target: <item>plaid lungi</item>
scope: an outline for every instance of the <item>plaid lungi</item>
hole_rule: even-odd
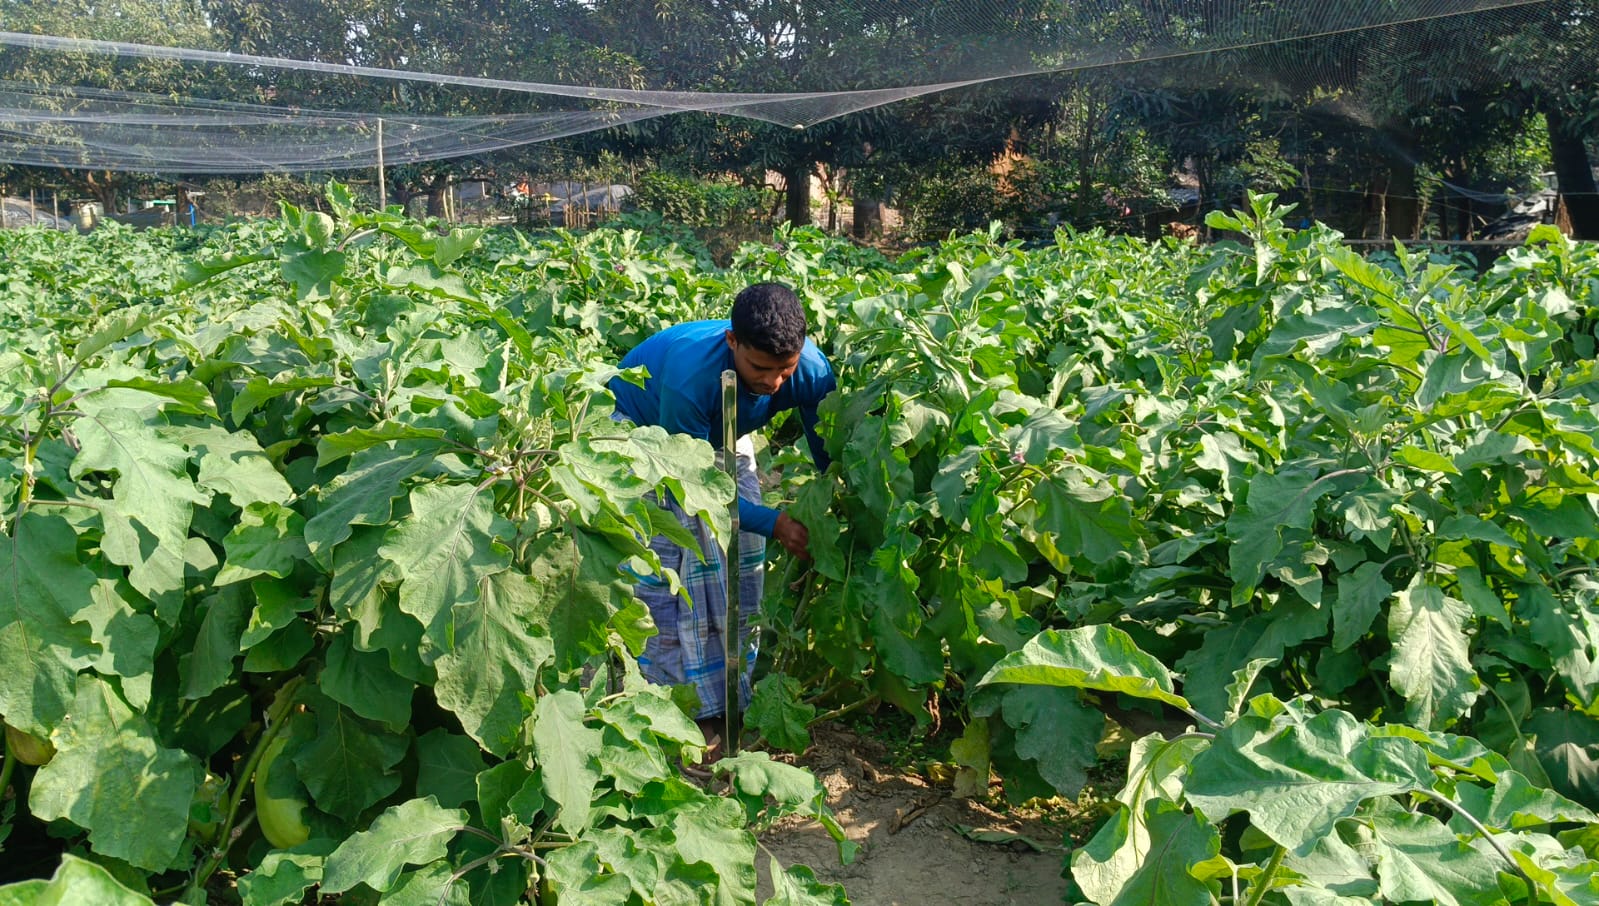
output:
[[[697,538],[706,556],[703,563],[693,551],[658,536],[649,543],[665,567],[675,569],[694,604],[691,608],[658,577],[642,577],[634,590],[649,609],[659,633],[649,639],[638,661],[644,678],[663,685],[693,684],[702,704],[695,718],[706,718],[726,713],[725,653],[724,642],[727,605],[725,551],[701,518],[688,514],[668,493],[656,496],[656,501]],[[763,594],[766,538],[753,532],[740,532],[740,647],[745,661],[740,683],[740,709],[747,708],[751,693],[751,678],[758,650],[758,634],[750,629]],[[752,441],[747,436],[736,441],[738,496],[759,503],[761,499]]]

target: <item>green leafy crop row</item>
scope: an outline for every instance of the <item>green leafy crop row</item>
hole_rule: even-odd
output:
[[[1011,799],[1077,793],[1111,724],[1166,729],[1135,744],[1123,813],[1071,862],[1083,894],[1097,902],[1209,902],[1229,889],[1214,862],[1224,837],[1233,883],[1254,877],[1253,902],[1274,889],[1293,902],[1325,902],[1333,894],[1444,902],[1593,901],[1593,808],[1599,808],[1599,454],[1595,356],[1599,254],[1548,229],[1484,273],[1415,251],[1362,259],[1326,230],[1288,231],[1267,197],[1211,225],[1249,240],[1203,248],[1062,235],[1053,247],[1029,249],[978,235],[948,242],[889,271],[807,277],[812,296],[837,302],[832,341],[844,388],[823,420],[837,470],[790,487],[817,548],[799,600],[776,602],[773,624],[791,627],[779,663],[837,705],[872,695],[920,714],[935,696],[965,709],[958,788],[979,792],[997,770]],[[1060,630],[1110,629],[1091,682],[1057,676]],[[1302,863],[1317,840],[1359,850],[1338,866]],[[1392,757],[1410,764],[1404,780],[1349,788]],[[1326,758],[1380,737],[1360,771]],[[1500,833],[1568,824],[1589,829],[1563,839]],[[1493,797],[1544,803],[1526,814],[1485,811]],[[1440,877],[1437,889],[1393,880],[1415,869]],[[1163,696],[1125,679],[1151,675],[1171,676]],[[1326,820],[1307,826],[1305,808],[1334,801]],[[1469,851],[1471,876],[1441,880]],[[1226,790],[1209,786],[1230,751]],[[1389,830],[1405,842],[1386,848],[1369,842]]]
[[[820,785],[806,773],[753,752],[718,765],[733,793],[715,797],[682,779],[677,763],[698,760],[705,741],[670,693],[644,684],[632,662],[651,626],[631,582],[662,569],[644,541],[671,522],[645,495],[661,487],[726,531],[732,487],[706,445],[653,428],[623,429],[609,419],[614,357],[593,336],[638,337],[681,313],[663,305],[621,327],[601,303],[674,267],[684,280],[683,313],[709,295],[670,249],[647,262],[628,243],[536,247],[354,211],[335,189],[336,217],[286,208],[281,221],[226,229],[175,255],[162,236],[111,230],[88,238],[37,232],[7,234],[0,291],[0,716],[19,733],[55,744],[54,756],[36,767],[5,757],[7,865],[56,878],[1,890],[10,902],[206,901],[208,883],[226,868],[250,906],[299,902],[313,886],[357,903],[754,901],[756,828],[788,814],[825,816]],[[805,868],[776,868],[777,903],[835,902],[842,892],[816,883]],[[539,325],[555,315],[593,321],[585,331]]]
[[[661,486],[720,524],[731,490],[703,444],[611,423],[605,384],[621,352],[666,323],[721,314],[738,286],[770,278],[796,285],[841,379],[822,421],[835,465],[823,476],[778,452],[783,496],[814,538],[810,565],[781,560],[763,616],[774,672],[759,685],[749,721],[777,746],[803,748],[811,720],[874,701],[962,718],[957,788],[976,794],[998,773],[1012,799],[1077,793],[1107,738],[1135,734],[1118,811],[1069,862],[1081,899],[1102,903],[1596,902],[1599,864],[1599,527],[1594,366],[1599,253],[1543,233],[1484,273],[1412,251],[1361,259],[1325,230],[1287,231],[1269,197],[1212,225],[1248,240],[1205,247],[1062,233],[1042,248],[965,235],[891,261],[805,229],[740,249],[725,272],[630,230],[545,236],[453,231],[353,210],[335,188],[333,217],[286,209],[283,219],[197,234],[0,234],[0,519],[0,717],[57,753],[39,768],[6,757],[4,781],[19,793],[0,842],[19,859],[40,839],[56,877],[0,890],[20,903],[199,898],[218,869],[235,872],[246,904],[298,903],[313,885],[356,902],[752,902],[756,828],[786,814],[826,816],[815,779],[754,753],[726,764],[732,795],[714,797],[680,780],[673,765],[704,743],[668,692],[641,684],[629,658],[652,628],[627,579],[662,569],[641,539],[671,527],[645,496]],[[803,868],[779,869],[775,903],[841,902]]]

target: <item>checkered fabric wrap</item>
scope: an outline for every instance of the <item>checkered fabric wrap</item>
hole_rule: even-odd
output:
[[[724,629],[727,606],[725,552],[701,518],[687,514],[668,494],[659,503],[693,533],[708,556],[703,563],[692,551],[657,536],[650,545],[665,566],[676,570],[695,605],[690,608],[657,577],[643,577],[634,590],[649,608],[659,633],[648,640],[639,661],[643,676],[653,682],[666,685],[693,683],[702,704],[696,719],[725,714],[726,702]],[[763,594],[766,538],[756,533],[740,532],[740,647],[746,660],[740,682],[741,710],[748,706],[751,693],[751,677],[758,649],[758,636],[750,628]],[[753,444],[746,435],[735,446],[739,495],[748,500],[761,501],[759,483],[755,468]]]

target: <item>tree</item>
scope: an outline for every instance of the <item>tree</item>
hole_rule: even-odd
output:
[[[1541,113],[1544,117],[1555,174],[1577,239],[1599,239],[1599,193],[1585,142],[1599,134],[1599,75],[1594,70],[1592,49],[1599,38],[1599,5],[1581,0],[1542,4],[1518,27],[1506,27],[1488,49],[1506,85],[1503,104],[1506,109],[1524,114]]]
[[[388,0],[202,0],[226,46],[245,52],[303,60],[432,73],[630,88],[641,87],[640,66],[629,58],[588,40],[597,34],[591,8],[558,0],[435,0],[429,3],[396,4]],[[570,99],[398,79],[352,78],[279,70],[264,87],[275,103],[379,113],[452,115],[529,113],[571,108]],[[491,161],[482,157],[415,162],[389,171],[397,197],[427,195],[429,214],[442,213],[441,199],[451,180],[468,171],[478,176],[498,165],[520,171],[517,153],[500,153]]]
[[[595,7],[613,46],[641,63],[653,89],[763,92],[849,92],[892,85],[913,86],[940,82],[954,73],[971,72],[979,55],[985,66],[1001,65],[994,47],[1024,62],[1032,46],[1025,25],[1044,5],[1032,1],[994,4],[980,32],[972,32],[969,5],[956,2],[915,3],[908,0],[868,3],[841,0],[766,2],[662,3],[639,0],[600,0]],[[781,173],[787,188],[785,215],[793,223],[809,223],[809,182],[821,168],[831,174],[877,161],[927,159],[980,146],[991,155],[1003,147],[1013,123],[1040,112],[1038,104],[1014,103],[1008,92],[978,90],[920,105],[906,102],[834,116],[850,109],[851,99],[839,96],[796,108],[799,114],[780,121],[673,117],[642,129],[656,154],[666,147],[703,170]],[[780,119],[775,108],[746,107],[741,112]]]
[[[92,0],[2,0],[0,18],[7,30],[49,35],[206,48],[211,46],[209,29],[198,0],[113,0],[109,3]],[[82,101],[62,87],[142,91],[160,94],[184,95],[228,77],[224,74],[156,59],[125,59],[101,54],[48,52],[8,48],[0,53],[0,80],[49,89],[44,96],[64,110]],[[116,210],[119,197],[148,177],[78,165],[93,158],[63,153],[47,179],[92,197],[108,211]],[[72,141],[71,130],[57,130],[65,145]]]

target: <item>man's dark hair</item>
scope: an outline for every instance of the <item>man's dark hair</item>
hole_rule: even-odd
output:
[[[737,340],[771,355],[784,357],[801,352],[806,336],[806,319],[803,307],[792,289],[780,283],[761,283],[748,286],[736,296],[731,313],[732,330]]]

